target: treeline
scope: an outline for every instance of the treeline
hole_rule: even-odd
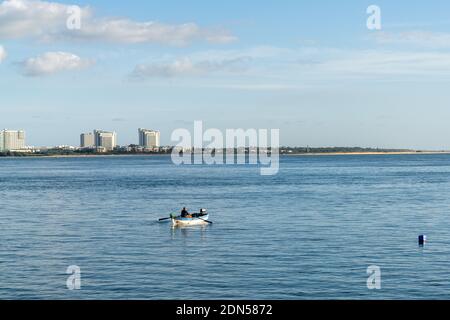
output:
[[[391,149],[373,148],[351,147],[319,147],[315,148],[307,147],[280,147],[280,153],[285,154],[297,154],[320,153],[378,153],[401,152],[417,152],[413,150],[403,149]]]
[[[79,149],[75,150],[53,149],[44,150],[37,152],[0,152],[0,157],[28,157],[51,156],[66,156],[89,155],[144,155],[148,154],[161,155],[171,154],[173,149],[169,148],[152,151],[144,151],[132,148],[127,150],[122,148],[118,148],[112,151],[102,152],[98,152],[94,149]],[[316,148],[306,147],[279,147],[280,154],[316,154],[339,153],[384,153],[407,152],[421,152],[419,151],[404,149],[391,149],[373,148],[351,147],[320,147]],[[254,153],[259,151],[259,149],[251,148],[245,148],[243,149],[235,149],[234,153]],[[232,148],[229,150],[223,149],[222,153],[233,152]],[[209,152],[216,153],[216,150],[210,150],[204,149],[203,152]],[[267,151],[270,152],[272,148],[268,148]]]
[[[0,157],[24,157],[35,156],[35,154],[29,153],[11,152],[0,152]]]
[[[94,150],[70,150],[52,149],[47,150],[35,152],[0,152],[0,157],[36,157],[43,156],[41,157],[50,156],[58,156],[97,155],[127,155],[142,154],[140,155],[153,154],[162,155],[171,153],[171,151],[164,150],[156,151],[137,151],[133,150],[127,151],[118,149],[116,150],[104,152],[97,152]]]

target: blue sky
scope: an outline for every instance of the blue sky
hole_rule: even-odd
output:
[[[194,120],[203,120],[207,128],[275,128],[281,130],[281,144],[296,146],[360,146],[394,148],[450,149],[449,103],[450,57],[450,5],[447,1],[411,2],[405,1],[279,1],[123,1],[71,1],[43,2],[31,0],[0,0],[0,127],[26,129],[29,145],[77,145],[80,133],[96,128],[117,131],[120,144],[137,143],[137,127],[159,129],[162,133],[162,144],[170,144],[170,133],[177,128],[192,128]],[[66,5],[79,5],[83,10],[81,30],[75,32],[66,28]],[[367,8],[372,3],[381,7],[382,29],[378,31],[367,30]]]

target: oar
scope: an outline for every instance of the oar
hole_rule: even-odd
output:
[[[203,219],[199,218],[196,219],[198,219],[206,222],[210,224],[213,224],[213,222]]]
[[[159,219],[159,221],[163,221],[168,220],[173,218],[171,217],[167,217],[169,218],[163,218]],[[174,214],[176,213],[171,213]]]

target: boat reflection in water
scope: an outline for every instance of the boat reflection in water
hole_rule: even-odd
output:
[[[204,225],[188,226],[178,226],[172,225],[170,229],[171,230],[171,234],[172,240],[176,240],[177,236],[181,234],[182,237],[185,238],[191,237],[195,235],[200,234],[201,240],[205,240],[206,239],[206,235],[210,225],[208,224],[202,224]]]

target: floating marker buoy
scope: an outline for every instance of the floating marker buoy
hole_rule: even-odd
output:
[[[418,238],[419,245],[424,245],[427,241],[427,236],[425,235],[420,235]]]

